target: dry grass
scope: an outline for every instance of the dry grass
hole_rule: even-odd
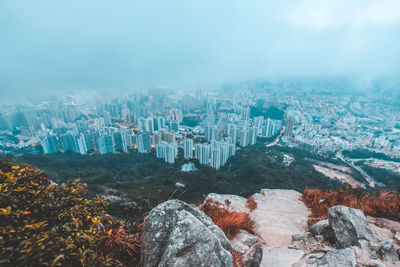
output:
[[[245,267],[242,261],[243,255],[245,255],[237,251],[232,251],[233,265],[233,267]]]
[[[252,198],[254,197],[249,197],[246,202],[246,206],[250,211],[254,211],[258,206],[257,202]]]
[[[306,189],[303,194],[302,199],[307,207],[311,209],[311,214],[307,223],[311,225],[316,222],[327,218],[327,213],[329,208],[336,205],[343,205],[352,208],[356,208],[362,210],[364,214],[376,217],[381,217],[393,220],[400,221],[400,195],[395,192],[384,191],[380,192],[375,192],[373,196],[361,188],[346,188],[336,191],[322,191],[318,189]]]
[[[134,234],[129,234],[125,231],[123,227],[119,227],[108,231],[107,233],[107,237],[104,237],[99,245],[99,251],[103,254],[118,259],[118,266],[136,266],[140,261],[140,235],[141,231]]]
[[[209,216],[210,216],[214,223],[224,232],[228,239],[232,239],[241,229],[248,231],[250,233],[254,233],[253,228],[254,230],[254,223],[251,219],[248,213],[242,212],[237,212],[231,211],[227,209],[220,203],[211,199],[207,199],[205,203],[199,208]]]

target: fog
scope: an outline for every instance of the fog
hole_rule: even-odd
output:
[[[319,0],[302,1],[226,0],[199,0],[103,1],[99,0],[71,1],[38,0],[34,1],[2,0],[0,4],[0,92],[3,97],[36,96],[69,89],[132,90],[156,85],[180,88],[193,88],[243,80],[268,78],[344,76],[365,79],[376,77],[397,77],[400,73],[400,0],[323,1]]]

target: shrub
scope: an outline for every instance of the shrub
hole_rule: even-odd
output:
[[[250,211],[254,211],[258,206],[257,202],[255,201],[253,197],[249,197],[246,202],[246,207],[249,208]]]
[[[336,191],[324,191],[317,189],[306,189],[303,194],[302,199],[306,205],[312,211],[307,224],[311,225],[316,222],[327,218],[328,209],[333,206],[337,205],[341,205],[362,210],[366,216],[367,215],[385,218],[393,220],[400,221],[400,195],[396,192],[382,191],[384,192],[375,191],[373,195],[360,188],[354,188],[346,187]]]
[[[120,228],[118,223],[113,217],[106,215],[107,202],[101,198],[90,200],[84,198],[87,186],[76,179],[60,186],[50,182],[42,172],[29,165],[24,164],[14,165],[6,161],[0,161],[0,265],[20,266],[99,266],[122,265],[112,256],[121,255],[114,252],[120,248],[104,250],[98,245],[112,241],[118,243],[120,238],[126,242],[126,233]],[[124,250],[132,256],[135,251],[131,245],[125,244]]]
[[[230,239],[234,238],[237,233],[242,229],[254,234],[253,228],[254,230],[254,223],[251,219],[248,213],[242,212],[237,212],[231,211],[218,202],[210,199],[207,199],[203,205],[199,208],[204,212],[209,216],[210,216],[214,223],[224,232],[226,236]]]

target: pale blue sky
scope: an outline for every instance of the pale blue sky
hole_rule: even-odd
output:
[[[362,77],[400,76],[400,0],[336,0],[332,1],[314,0],[278,1],[256,0],[125,0],[80,0],[37,0],[33,1],[13,0],[0,0],[0,91],[2,95],[18,95],[23,93],[42,94],[57,90],[74,89],[118,89],[125,90],[154,85],[162,85],[180,88],[214,85],[218,83],[256,78],[342,75]]]

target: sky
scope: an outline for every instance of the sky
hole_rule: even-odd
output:
[[[294,1],[244,0],[84,0],[37,0],[33,1],[15,0],[0,0],[0,97],[36,96],[70,89],[85,90],[92,89],[108,91],[133,90],[153,86],[166,86],[179,89],[211,86],[219,83],[253,79],[297,77],[353,76],[360,77],[400,76],[400,0],[298,0]]]

